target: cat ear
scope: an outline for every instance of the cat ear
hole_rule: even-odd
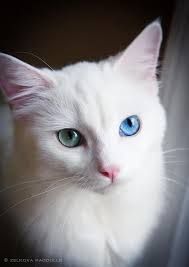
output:
[[[43,71],[33,67],[32,66],[21,61],[13,57],[6,54],[0,53],[0,88],[5,96],[6,99],[12,109],[17,108],[21,105],[23,105],[26,101],[30,99],[37,90],[43,90],[46,88],[50,88],[54,86],[54,81],[45,73]]]
[[[136,38],[121,55],[120,55],[115,63],[115,68],[126,73],[130,72],[130,73],[145,79],[152,79],[156,77],[156,71],[158,60],[160,47],[162,40],[162,29],[159,20],[156,20],[146,27]]]

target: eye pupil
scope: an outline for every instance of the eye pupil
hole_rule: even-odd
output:
[[[68,131],[67,134],[69,139],[71,140],[72,139],[74,135],[72,131]]]
[[[139,116],[133,115],[127,118],[123,121],[122,122],[120,126],[119,131],[120,136],[130,136],[134,135],[139,131],[140,127],[140,121],[138,117]]]
[[[132,121],[129,117],[127,121],[129,127],[132,127]]]

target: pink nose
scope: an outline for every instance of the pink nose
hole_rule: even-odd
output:
[[[117,166],[108,166],[104,167],[101,167],[99,170],[100,173],[104,176],[105,176],[113,181],[117,176],[120,170]]]

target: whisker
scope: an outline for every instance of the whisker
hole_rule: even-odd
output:
[[[53,71],[55,70],[46,62],[41,58],[33,53],[31,52],[27,52],[23,51],[25,52],[20,51],[22,52],[17,52],[15,53],[26,54],[31,55],[36,58],[42,62],[49,68]]]
[[[183,183],[181,183],[171,178],[167,177],[163,176],[165,177],[161,177],[164,179],[170,182],[175,183],[175,184],[180,186],[184,189],[187,187],[185,186],[189,186],[189,184]]]
[[[21,182],[13,185],[11,185],[0,190],[0,193],[2,193],[15,187],[27,184],[38,183],[46,183],[55,181],[59,180],[58,181],[62,179],[54,178],[56,177],[49,179],[39,179],[41,180],[37,179],[28,181]],[[64,180],[69,179],[72,177],[72,176],[68,177],[61,178]],[[77,176],[75,175],[73,176],[75,177]]]
[[[172,163],[181,163],[186,164],[184,163],[189,163],[188,161],[165,161],[163,162],[167,164]]]
[[[75,181],[75,178],[80,177],[78,176],[74,175],[76,176],[65,177],[56,181],[56,182],[50,185],[47,189],[48,189],[57,184],[60,182],[63,182],[69,180],[71,182]]]
[[[21,185],[35,183],[45,182],[49,182],[52,180],[50,179],[43,180],[35,179],[37,180],[32,180],[19,183],[12,185],[11,185],[0,190],[0,193],[4,192],[8,190]]]
[[[13,193],[19,192],[24,190],[27,189],[31,188],[33,186],[30,185],[28,186],[24,186],[26,187],[19,188],[13,191]]]
[[[14,208],[27,201],[28,200],[30,200],[40,196],[48,193],[54,190],[63,186],[65,185],[63,184],[64,185],[60,185],[51,189],[47,190],[44,191],[37,194],[33,195],[30,197],[28,197],[22,200],[11,206],[6,210],[0,214],[0,217],[7,213],[8,211]]]
[[[182,151],[189,151],[189,148],[174,148],[176,149],[172,149],[161,152],[164,154],[173,152]]]
[[[178,156],[179,155],[164,155],[164,158],[174,158]]]
[[[84,183],[81,182],[85,181],[83,182],[87,183],[84,176],[78,175],[73,175],[75,176],[66,177],[59,179],[55,178],[51,179],[43,180],[33,180],[20,183],[7,187],[1,190],[0,192],[3,192],[7,190],[15,187],[20,185],[27,184],[36,183],[47,182],[51,182],[56,181],[56,182],[47,187],[44,191],[37,194],[35,194],[20,201],[15,204],[14,204],[0,214],[0,217],[7,213],[10,210],[14,208],[27,201],[48,193],[54,190],[63,186],[66,186],[73,182],[77,182],[77,183],[82,185],[82,187]],[[32,184],[31,186],[22,188],[15,191],[15,192],[17,191],[26,189],[32,187]],[[62,185],[56,186],[55,185],[59,183],[60,182],[64,182]],[[76,181],[76,178],[80,178],[78,179]],[[65,183],[65,181],[66,181],[68,182]],[[52,187],[53,185],[53,188],[50,187]]]

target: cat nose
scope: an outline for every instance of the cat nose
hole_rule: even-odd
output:
[[[115,166],[104,166],[106,167],[101,167],[99,168],[99,172],[104,176],[112,180],[112,182],[114,181],[120,171],[119,167]]]

